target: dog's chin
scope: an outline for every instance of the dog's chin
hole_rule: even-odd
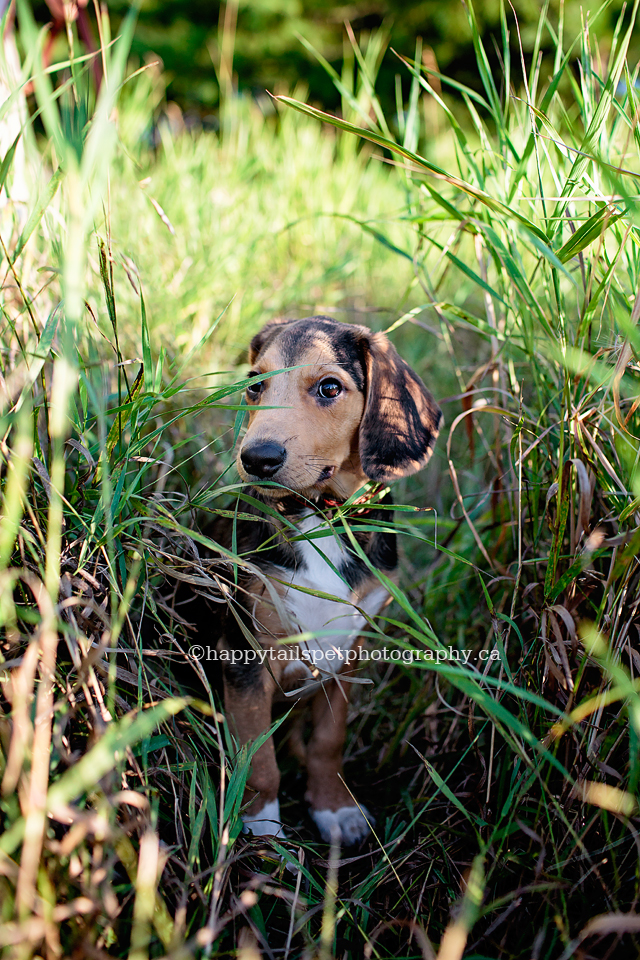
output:
[[[312,484],[308,484],[308,476],[303,483],[294,477],[276,474],[273,478],[274,486],[263,486],[260,480],[247,474],[240,463],[237,463],[238,471],[243,481],[254,486],[259,489],[261,498],[268,501],[279,501],[285,499],[293,494],[308,500],[313,501],[329,487],[336,471],[336,465],[326,466],[320,473],[316,481]]]
[[[293,482],[289,483],[290,489],[294,491],[297,495],[309,500],[314,501],[322,494],[327,492],[331,485],[335,473],[337,468],[334,464],[323,468],[315,482],[311,484],[304,485]]]
[[[261,499],[270,502],[278,502],[291,496],[291,490],[283,487],[270,487],[264,486],[259,482],[249,480],[249,481],[259,493]]]

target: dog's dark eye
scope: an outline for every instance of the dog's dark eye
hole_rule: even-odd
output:
[[[260,395],[264,388],[264,381],[259,381],[248,385],[246,389],[247,394],[250,399],[256,399]],[[248,376],[255,376],[258,374],[255,372],[251,372]]]
[[[318,396],[324,399],[335,399],[342,391],[342,385],[335,379],[331,378],[327,378],[318,385]]]

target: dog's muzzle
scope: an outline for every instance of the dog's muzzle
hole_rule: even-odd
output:
[[[240,459],[243,467],[248,474],[254,477],[262,479],[272,479],[284,463],[287,455],[286,450],[282,445],[274,441],[256,441],[243,448],[240,453]]]

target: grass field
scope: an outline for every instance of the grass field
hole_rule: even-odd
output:
[[[306,104],[302,89],[263,103],[226,95],[218,133],[186,130],[176,110],[163,104],[163,79],[152,66],[123,83],[134,20],[127,20],[114,45],[103,19],[105,82],[96,100],[77,50],[50,75],[40,71],[39,37],[25,3],[19,2],[18,32],[24,65],[18,86],[34,76],[33,123],[25,129],[28,199],[11,199],[19,147],[7,147],[0,175],[9,197],[0,211],[3,260],[1,369],[0,667],[0,952],[8,958],[111,957],[458,958],[619,958],[638,954],[640,717],[639,228],[637,212],[640,138],[636,70],[625,58],[638,4],[624,14],[606,60],[596,46],[597,23],[570,37],[542,11],[539,36],[553,36],[555,61],[512,62],[504,23],[501,76],[491,76],[481,39],[474,33],[482,94],[454,86],[421,66],[420,50],[397,66],[412,83],[409,97],[395,117],[385,117],[374,93],[383,36],[364,37],[338,82],[344,103],[339,121]],[[269,318],[323,313],[384,329],[442,403],[447,422],[428,470],[394,486],[395,518],[402,545],[400,591],[368,637],[371,650],[443,652],[442,662],[371,662],[351,706],[346,772],[352,790],[376,815],[376,835],[359,850],[344,854],[317,841],[306,812],[300,771],[282,748],[283,811],[290,842],[267,844],[241,835],[240,805],[250,760],[228,734],[215,692],[179,668],[186,639],[170,600],[177,576],[215,594],[217,581],[205,557],[219,552],[201,531],[215,511],[232,508],[240,485],[232,467],[248,339]],[[448,648],[469,660],[443,659]]]

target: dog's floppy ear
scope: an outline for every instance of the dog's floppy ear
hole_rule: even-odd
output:
[[[255,335],[251,341],[249,351],[249,362],[252,366],[257,357],[273,334],[284,326],[296,321],[291,320],[282,318],[284,319],[276,319],[268,323]]]
[[[366,398],[364,414],[360,424],[359,449],[362,468],[367,477],[377,482],[386,482],[414,473],[425,465],[430,456],[443,420],[442,414],[432,395],[383,334],[369,334],[363,340],[366,374]]]

